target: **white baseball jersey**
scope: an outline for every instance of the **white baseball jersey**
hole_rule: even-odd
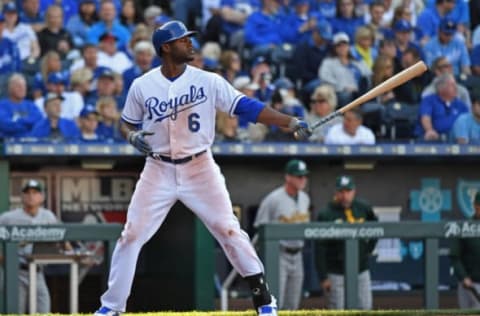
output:
[[[175,159],[186,157],[207,149],[213,144],[215,133],[215,115],[217,110],[233,114],[238,101],[243,95],[232,87],[225,79],[216,74],[200,70],[187,65],[185,71],[172,82],[163,75],[158,67],[153,69],[134,81],[128,93],[125,106],[122,113],[122,119],[132,124],[143,124],[142,129],[156,134],[146,138],[151,146],[154,153],[170,156]]]

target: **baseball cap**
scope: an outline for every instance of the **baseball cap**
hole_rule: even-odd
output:
[[[328,40],[326,41],[332,40],[333,35],[332,32],[332,28],[329,22],[325,20],[320,20],[317,24],[315,29],[320,35],[323,39]]]
[[[106,32],[102,34],[99,39],[101,41],[107,40],[111,40],[116,41],[117,39],[117,35],[116,37],[113,33],[107,32]]]
[[[100,72],[98,78],[107,77],[113,79],[115,78],[115,74],[111,69],[107,68],[103,68]]]
[[[301,160],[295,159],[288,161],[285,168],[286,175],[287,174],[298,176],[302,176],[306,175],[310,172],[309,171],[305,162]]]
[[[259,87],[257,83],[251,81],[250,77],[248,76],[240,76],[236,78],[233,81],[232,85],[238,90],[246,89],[251,90],[257,90]]]
[[[268,62],[265,56],[259,56],[255,58],[252,64],[252,68],[262,63],[264,63],[268,64]]]
[[[57,84],[62,83],[60,84],[65,84],[67,80],[64,75],[60,72],[53,72],[55,73],[50,73],[47,78],[47,83],[52,83]]]
[[[477,191],[477,192],[474,198],[474,204],[480,204],[480,191]]]
[[[440,21],[440,23],[439,28],[440,32],[444,33],[448,35],[453,35],[456,31],[457,26],[455,22],[451,19],[447,18],[445,18]]]
[[[44,98],[44,104],[48,104],[46,103],[48,102],[55,99],[60,99],[62,101],[66,99],[60,94],[52,92],[50,92],[46,94]]]
[[[402,19],[401,19],[394,23],[393,30],[396,32],[408,32],[412,31],[412,26],[409,21]]]
[[[17,8],[15,3],[13,2],[9,2],[5,4],[4,4],[3,8],[3,12],[17,12]]]
[[[279,78],[273,83],[276,89],[292,89],[295,87],[292,81],[289,79],[285,77],[280,77],[282,78]]]
[[[81,117],[86,117],[90,114],[99,114],[96,109],[95,106],[91,105],[92,104],[88,104],[84,106],[84,107],[81,111],[79,115]]]
[[[351,176],[345,175],[341,175],[336,178],[336,189],[339,190],[352,190],[355,188],[355,184],[353,179]]]
[[[30,189],[34,189],[40,192],[43,192],[43,190],[42,186],[39,181],[38,181],[34,179],[29,179],[24,185],[22,188],[22,192],[24,193],[28,190]]]
[[[349,38],[347,34],[343,32],[338,32],[340,33],[336,33],[333,37],[333,41],[334,45],[336,45],[340,43],[344,42],[348,44],[350,42]]]

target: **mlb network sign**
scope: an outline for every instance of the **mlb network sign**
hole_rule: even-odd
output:
[[[65,228],[58,228],[54,227],[50,228],[46,227],[39,227],[31,226],[33,227],[15,226],[0,226],[0,241],[11,241],[15,242],[20,241],[59,241],[63,240],[65,236],[66,230]]]

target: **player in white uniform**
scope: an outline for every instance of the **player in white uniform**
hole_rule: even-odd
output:
[[[260,316],[277,316],[275,299],[270,295],[263,273],[263,266],[250,242],[248,235],[242,230],[233,212],[230,197],[225,184],[225,180],[210,151],[214,138],[216,109],[234,115],[243,115],[251,121],[272,124],[291,129],[303,140],[312,134],[307,123],[276,111],[257,101],[244,96],[219,75],[198,69],[185,64],[194,59],[194,52],[190,36],[196,32],[188,31],[180,21],[172,21],[163,25],[153,33],[152,40],[156,51],[162,58],[162,66],[153,69],[135,80],[130,87],[122,116],[122,132],[133,146],[148,156],[128,209],[126,224],[113,253],[107,291],[101,297],[102,306],[94,315],[116,315],[126,310],[126,302],[130,292],[139,253],[142,247],[160,227],[174,203],[179,199],[199,217],[219,243],[233,266],[248,283],[252,291],[254,306]],[[140,123],[143,130],[136,130]]]

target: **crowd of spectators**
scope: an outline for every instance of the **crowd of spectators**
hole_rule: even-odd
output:
[[[156,28],[172,19],[180,19],[200,32],[198,36],[192,39],[197,55],[190,65],[218,73],[246,95],[254,97],[279,110],[302,118],[313,123],[406,68],[421,60],[429,66],[428,72],[373,100],[316,130],[309,141],[328,144],[370,144],[394,141],[480,143],[480,28],[476,1],[448,0],[226,0],[160,1],[158,7],[155,1],[107,0],[56,1],[52,0],[2,0],[0,17],[0,139],[18,138],[24,141],[51,141],[122,142],[118,129],[119,115],[132,80],[162,63],[151,43],[151,34]],[[262,141],[294,141],[289,131],[244,122],[241,117],[230,117],[219,114],[217,118],[217,141],[257,142]]]

